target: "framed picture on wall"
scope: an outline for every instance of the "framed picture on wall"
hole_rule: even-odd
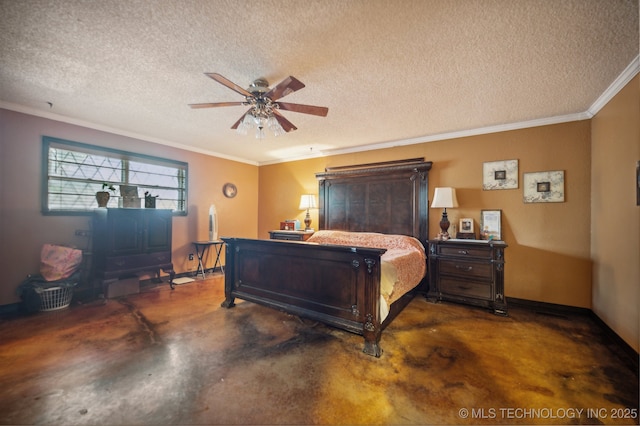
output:
[[[489,162],[483,163],[483,190],[518,189],[518,159],[514,160],[509,160]]]
[[[564,171],[547,171],[543,172],[524,173],[523,178],[523,186],[524,194],[523,199],[524,203],[541,203],[564,202],[565,198],[564,183]]]
[[[480,238],[486,240],[502,240],[501,223],[501,210],[481,210],[481,225]]]

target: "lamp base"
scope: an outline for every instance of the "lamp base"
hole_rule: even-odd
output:
[[[305,227],[305,231],[310,231],[313,229],[310,227],[312,221],[309,212],[309,210],[308,209],[304,220]]]
[[[451,238],[448,232],[448,230],[450,226],[450,222],[449,222],[447,213],[445,208],[442,214],[442,217],[440,223],[441,232],[438,234],[437,239],[443,241],[443,240],[447,240]]]

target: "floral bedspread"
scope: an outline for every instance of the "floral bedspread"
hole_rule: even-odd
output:
[[[356,232],[321,230],[314,233],[307,241],[322,244],[330,244],[362,247],[383,248],[388,250],[381,257],[382,262],[381,283],[381,296],[388,306],[407,292],[414,288],[419,283],[426,273],[426,256],[424,247],[418,239],[409,236],[364,232]],[[381,317],[386,317],[385,313],[381,311]]]

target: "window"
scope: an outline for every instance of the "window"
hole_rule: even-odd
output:
[[[144,205],[144,195],[147,191],[152,196],[156,196],[156,208],[173,210],[177,214],[187,215],[187,188],[188,164],[183,162],[63,140],[45,136],[43,140],[43,169],[42,202],[44,214],[86,214],[98,206],[95,197],[96,192],[103,190],[103,183],[108,183],[117,189],[119,185],[132,185],[138,187],[138,196],[142,198],[141,206]],[[121,196],[112,194],[107,207],[121,207]]]

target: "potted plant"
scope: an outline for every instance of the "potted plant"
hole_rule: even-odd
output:
[[[106,182],[102,184],[102,191],[98,191],[96,194],[96,198],[99,207],[106,207],[108,202],[110,198],[110,194],[107,190],[111,191],[115,196],[115,187],[111,184]]]

